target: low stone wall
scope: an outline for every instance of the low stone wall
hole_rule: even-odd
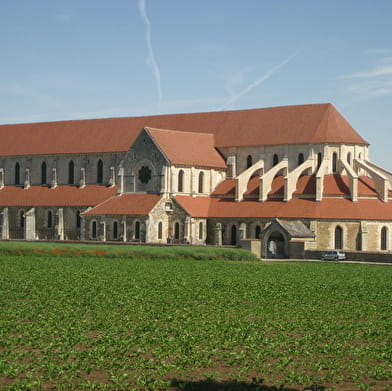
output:
[[[258,257],[262,256],[261,255],[261,243],[260,239],[241,239],[240,242],[240,247],[253,253]]]
[[[392,253],[370,252],[359,252],[361,251],[356,252],[346,252],[346,260],[351,261],[356,261],[384,263],[392,263]],[[305,252],[304,259],[320,259],[321,255],[324,251],[309,250]]]

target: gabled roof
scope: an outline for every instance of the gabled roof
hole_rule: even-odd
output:
[[[282,220],[275,218],[264,230],[263,232],[267,231],[271,231],[274,227],[279,226],[292,238],[314,238],[315,234],[300,220],[288,221]]]
[[[205,133],[185,132],[168,130],[146,127],[145,129],[150,135],[164,154],[170,163],[177,165],[202,166],[206,167],[223,168],[227,167],[224,160],[214,147],[214,135]]]
[[[115,196],[105,201],[86,212],[82,215],[148,215],[157,203],[161,200],[162,196],[154,194],[148,194],[134,193],[132,194],[128,193],[119,196]]]
[[[215,147],[272,145],[283,144],[342,143],[367,144],[331,104],[315,104],[309,105],[290,106],[256,109],[199,113],[176,114],[136,117],[81,120],[9,125],[0,125],[0,156],[21,155],[84,153],[105,152],[120,152],[128,150],[144,127],[213,134],[215,139]]]
[[[35,207],[36,206],[84,206],[86,207],[95,205],[113,196],[117,192],[117,187],[110,188],[100,185],[89,185],[83,188],[68,185],[66,186],[58,186],[53,189],[41,186],[33,186],[27,189],[15,186],[7,186],[0,190],[0,204],[2,207],[21,206]]]

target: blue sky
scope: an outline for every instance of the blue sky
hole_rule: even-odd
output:
[[[0,0],[0,42],[1,46],[0,85],[0,123],[30,122],[105,117],[254,108],[286,105],[331,102],[371,145],[371,160],[392,171],[390,148],[392,137],[392,0],[268,0],[57,0]]]

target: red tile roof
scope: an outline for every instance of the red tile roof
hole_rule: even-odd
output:
[[[342,176],[338,174],[324,176],[324,196],[350,196],[349,185],[349,181],[347,176]],[[316,194],[316,180],[315,176],[302,175],[298,180],[294,195],[299,196],[311,196]],[[377,197],[374,181],[368,177],[362,176],[358,178],[358,196],[363,197]],[[235,179],[227,179],[218,185],[212,194],[214,196],[235,197]],[[269,196],[283,197],[284,191],[284,176],[277,176],[273,180]],[[250,195],[255,196],[259,195],[259,176],[255,176],[250,179],[245,193],[245,197]]]
[[[146,127],[146,130],[156,142],[158,146],[172,164],[182,165],[199,166],[219,168],[225,168],[227,167],[224,160],[214,147],[214,137],[212,134],[166,130]]]
[[[347,199],[341,198],[324,198],[320,203],[313,200],[294,198],[288,202],[284,202],[280,200],[270,200],[263,202],[244,200],[246,201],[236,202],[232,200],[206,197],[199,197],[193,198],[189,196],[181,196],[177,195],[174,199],[187,213],[194,217],[237,218],[269,218],[280,217],[278,218],[340,219],[392,220],[392,202],[385,203],[377,199],[361,199],[355,203]]]
[[[146,215],[154,208],[157,203],[161,200],[162,196],[154,194],[147,194],[135,193],[131,194],[127,193],[120,196],[113,197],[105,201],[93,208],[82,214],[87,215]]]
[[[89,185],[83,188],[79,188],[75,186],[58,186],[53,189],[41,186],[33,186],[28,189],[14,186],[7,186],[0,190],[0,204],[2,207],[21,206],[27,206],[31,207],[40,206],[93,206],[113,196],[118,191],[116,187],[110,188],[98,185]]]
[[[200,113],[177,114],[137,117],[82,120],[8,125],[0,125],[0,156],[23,155],[81,153],[127,151],[141,130],[146,127],[215,134],[215,147],[269,145],[282,144],[333,143],[346,143],[367,144],[331,104],[315,104],[257,109]]]

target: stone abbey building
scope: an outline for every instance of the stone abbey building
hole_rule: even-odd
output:
[[[241,246],[250,249],[265,258],[303,256],[304,252],[315,250],[342,249],[348,251],[388,253],[392,248],[392,174],[369,161],[369,145],[349,124],[330,103],[245,110],[23,124],[0,125],[0,185],[1,239],[52,240],[78,240],[227,245]]]

